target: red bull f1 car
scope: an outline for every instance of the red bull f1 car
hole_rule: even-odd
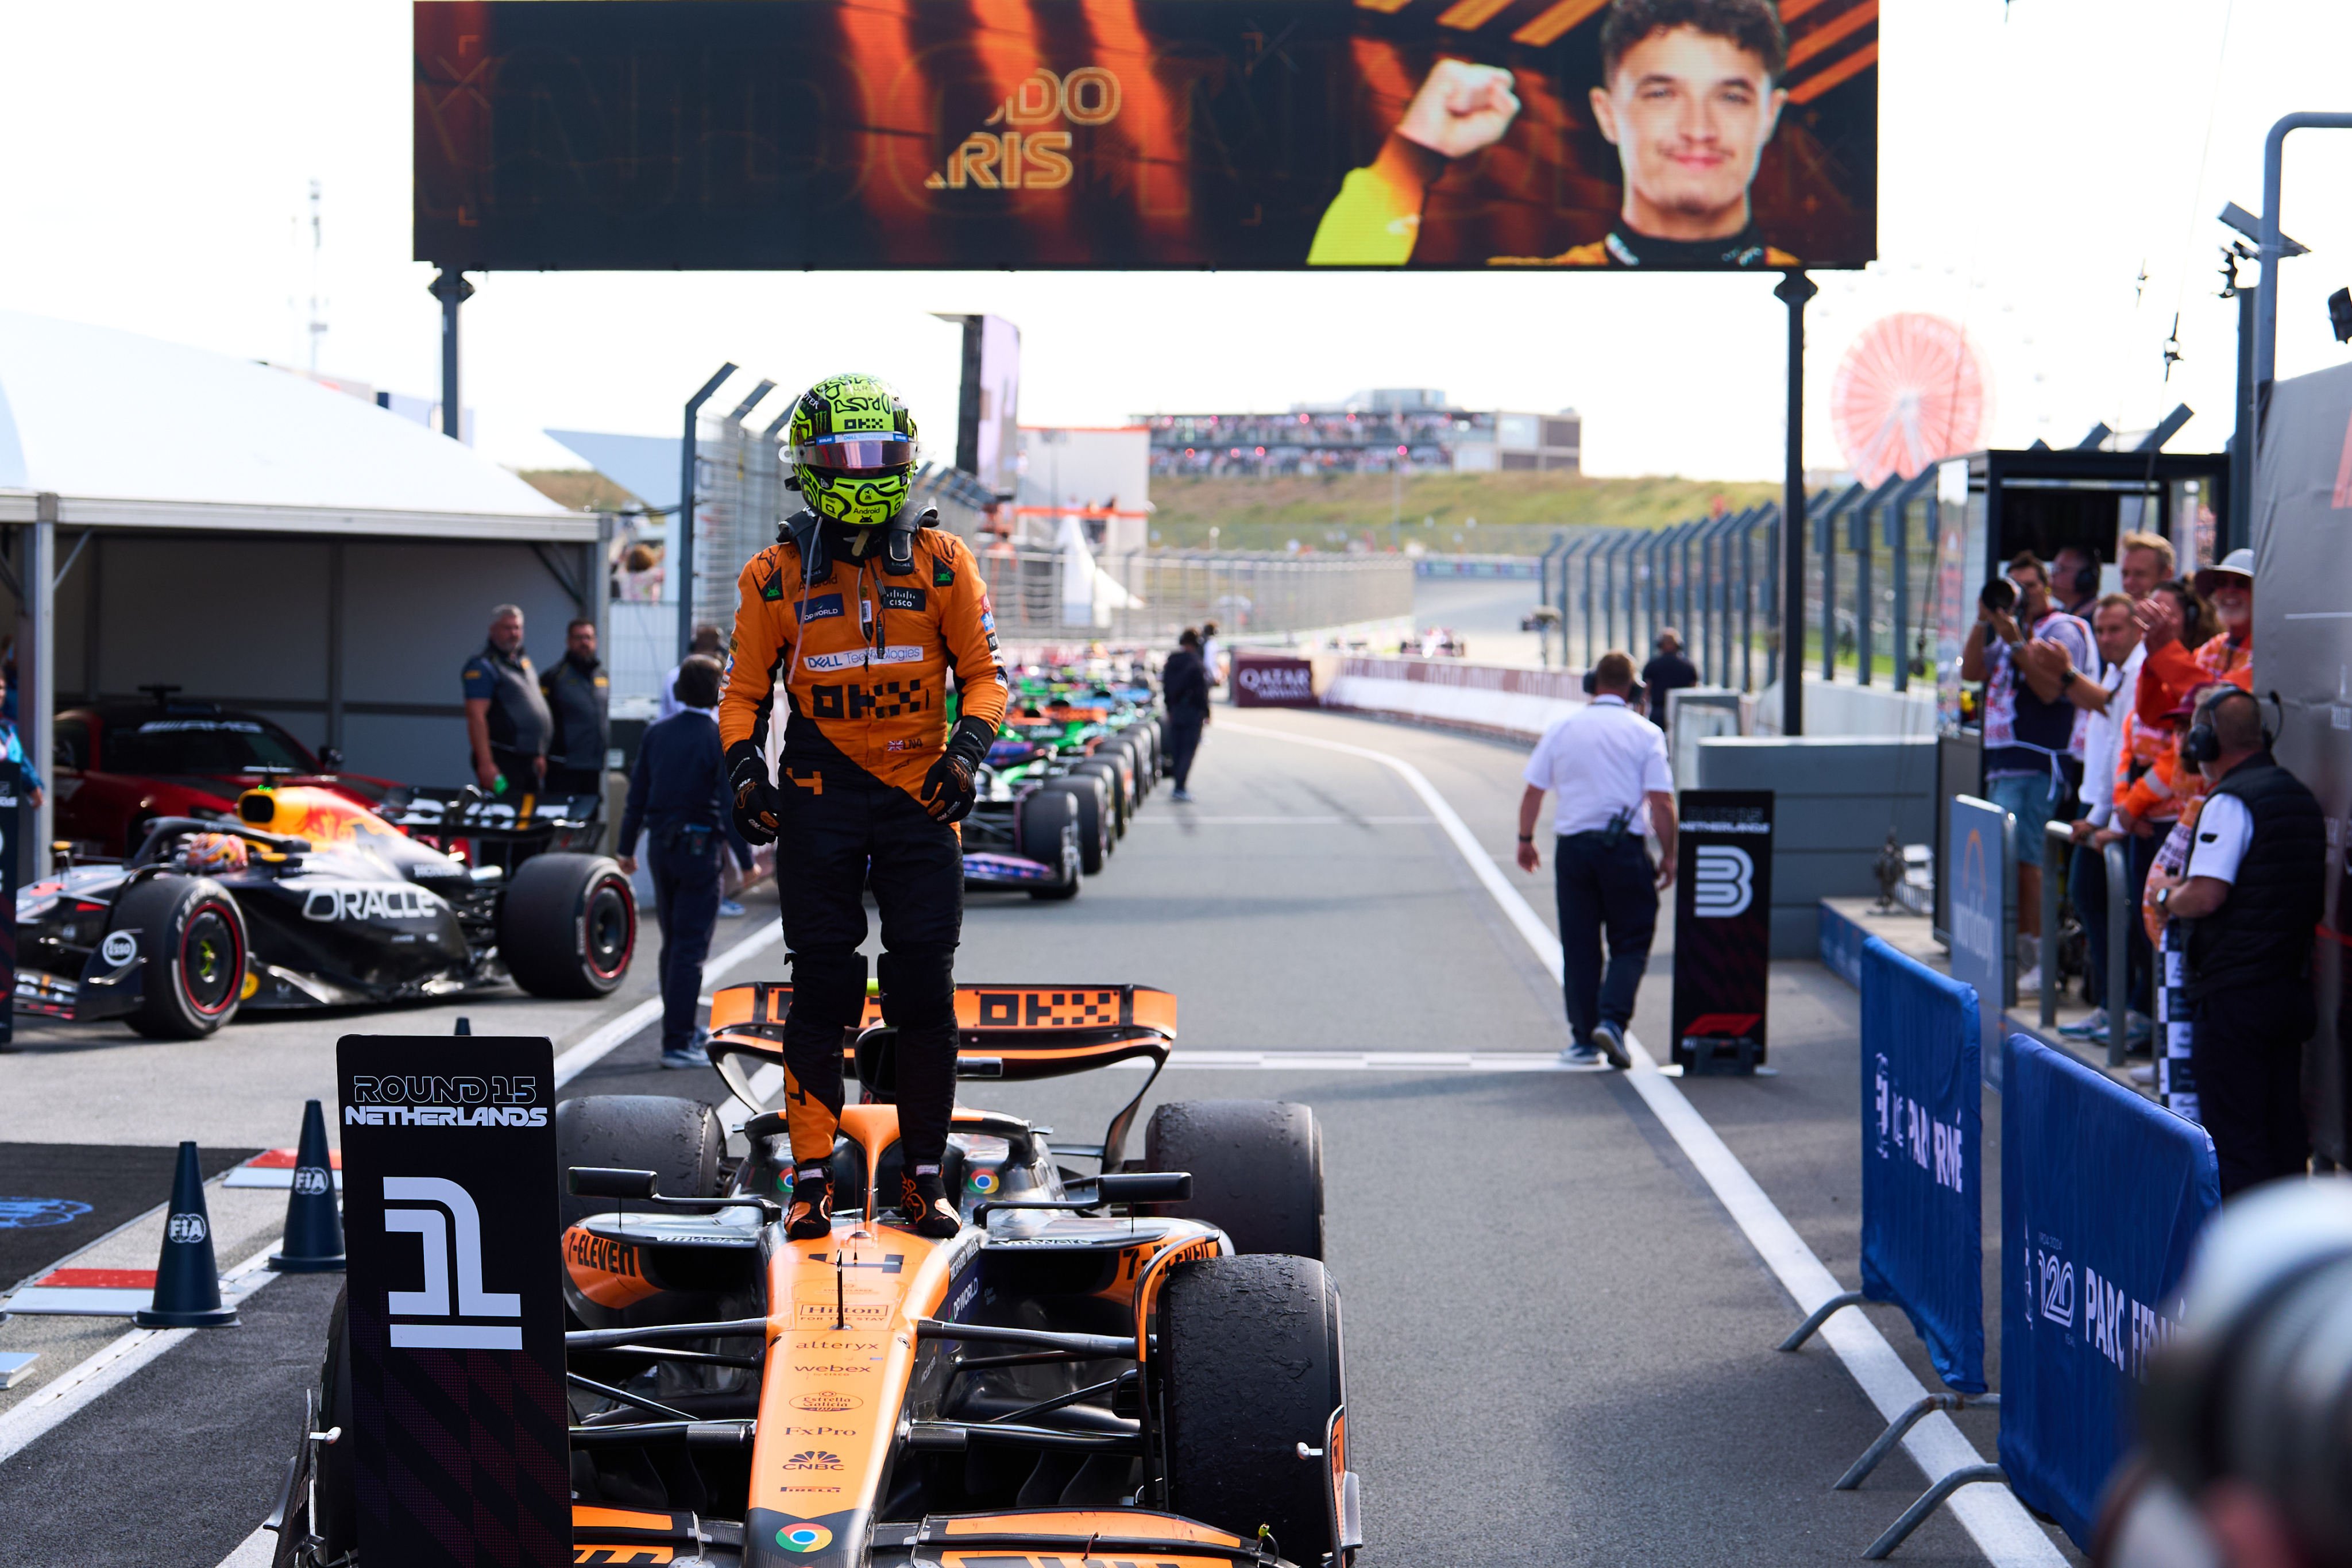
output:
[[[927,1240],[901,1224],[892,1034],[872,1008],[847,1055],[864,1100],[845,1109],[832,1164],[836,1218],[827,1239],[789,1241],[780,1204],[793,1177],[782,1112],[761,1110],[744,1122],[739,1157],[712,1106],[662,1097],[586,1097],[556,1107],[557,1143],[569,1177],[561,1244],[566,1300],[573,1562],[862,1567],[1348,1568],[1361,1543],[1358,1484],[1350,1470],[1339,1296],[1324,1269],[1320,1133],[1307,1107],[1258,1100],[1162,1103],[1148,1121],[1139,1162],[1123,1157],[1142,1091],[1113,1118],[1099,1146],[1055,1145],[1048,1130],[1003,1111],[957,1109],[945,1176],[965,1222],[952,1238]],[[1140,1061],[1155,1079],[1175,1036],[1174,997],[1139,985],[959,987],[960,1077],[1014,1081]],[[299,1449],[277,1521],[280,1568],[369,1568],[358,1535],[358,1479],[336,1446]],[[732,1095],[755,1108],[776,1079],[790,986],[761,983],[719,992],[709,1048]],[[318,1394],[320,1428],[349,1420],[350,1382],[339,1307]]]

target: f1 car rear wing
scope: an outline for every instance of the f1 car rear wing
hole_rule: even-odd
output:
[[[602,805],[595,795],[540,795],[525,793],[516,802],[490,797],[471,785],[461,789],[403,785],[390,790],[375,809],[386,821],[412,835],[452,837],[497,838],[565,832],[588,827]]]
[[[1113,1121],[1105,1139],[1104,1168],[1114,1169],[1135,1110],[1169,1058],[1176,1030],[1176,997],[1163,990],[1131,984],[1067,986],[981,984],[956,987],[959,1078],[1019,1080],[1060,1077],[1142,1058],[1150,1063],[1142,1090]],[[747,1057],[782,1065],[782,1041],[793,988],[788,984],[757,983],[723,987],[713,994],[708,1050],[735,1095],[757,1110],[764,1104],[741,1060]],[[858,1036],[886,1027],[878,995],[868,994]],[[845,1047],[844,1072],[855,1077],[856,1051]]]

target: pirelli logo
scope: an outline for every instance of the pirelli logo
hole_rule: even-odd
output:
[[[978,1027],[1092,1027],[1122,1023],[1122,993],[1116,989],[1072,991],[981,992],[978,995]]]

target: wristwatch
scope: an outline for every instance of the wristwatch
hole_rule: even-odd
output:
[[[2155,905],[2159,912],[2168,912],[2168,900],[2173,889],[2168,886],[2159,889],[2154,900]]]
[[[2061,685],[2062,690],[2071,686],[2076,679],[2080,679],[2080,672],[2070,665],[2062,677]]]
[[[1530,844],[1534,842],[1534,838],[1532,835],[1521,835],[1517,837],[1517,842],[1525,844]]]

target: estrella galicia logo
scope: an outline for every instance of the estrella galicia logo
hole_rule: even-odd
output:
[[[394,1348],[521,1350],[520,1294],[486,1290],[479,1212],[471,1195],[462,1185],[446,1178],[387,1176],[383,1180],[385,1231],[416,1235],[421,1251],[423,1289],[388,1291],[389,1342]]]
[[[827,618],[841,618],[845,614],[843,596],[837,593],[809,597],[799,609],[799,618],[803,623]]]
[[[1733,918],[1748,910],[1753,900],[1754,862],[1747,852],[1736,846],[1706,844],[1695,847],[1694,913],[1700,918]]]
[[[885,610],[922,611],[927,605],[927,591],[920,588],[886,584],[881,591],[881,602]]]
[[[0,1195],[0,1230],[42,1228],[68,1224],[92,1212],[91,1205],[68,1199]]]

